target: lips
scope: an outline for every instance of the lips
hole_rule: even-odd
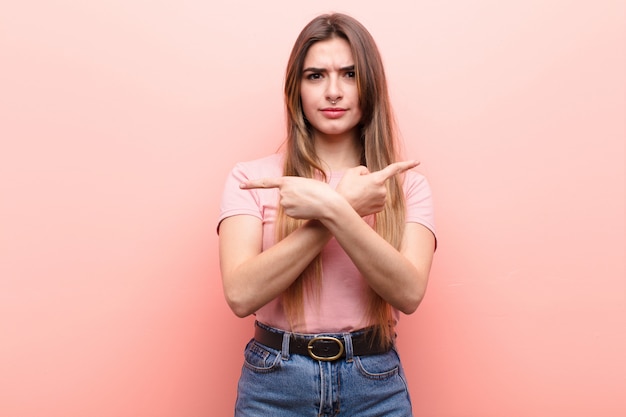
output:
[[[343,108],[324,108],[320,110],[325,117],[331,119],[335,119],[339,118],[344,115],[347,111],[347,109]]]

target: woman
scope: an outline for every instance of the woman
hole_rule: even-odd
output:
[[[285,86],[288,132],[284,151],[258,160],[237,164],[227,179],[219,217],[220,260],[225,298],[236,316],[256,315],[255,336],[246,347],[244,364],[238,388],[235,416],[410,416],[411,406],[402,368],[395,347],[395,325],[401,313],[412,314],[424,295],[435,247],[431,193],[425,178],[410,170],[419,164],[414,161],[397,162],[397,148],[382,60],[370,34],[359,22],[341,13],[316,17],[303,29],[295,43],[287,66]]]

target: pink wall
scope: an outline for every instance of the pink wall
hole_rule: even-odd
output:
[[[335,1],[235,1],[213,6],[207,1],[3,0],[0,13],[0,415],[10,417],[191,417],[231,415],[243,345],[250,335],[251,319],[237,320],[223,302],[219,277],[215,221],[223,179],[234,162],[272,152],[283,138],[281,84],[289,49],[301,27],[316,14],[337,8]],[[410,158],[419,158],[436,194],[440,244],[427,297],[416,314],[402,320],[400,342],[417,416],[439,417],[626,416],[626,276],[625,265],[626,11],[623,1],[515,0],[435,1],[379,3],[341,1],[341,9],[362,20],[378,40],[387,68],[398,118]]]

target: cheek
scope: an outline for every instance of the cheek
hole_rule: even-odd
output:
[[[357,123],[361,123],[363,117],[360,108],[359,108],[357,113],[356,114]]]
[[[309,116],[315,109],[316,105],[315,104],[313,99],[312,101],[310,94],[306,94],[308,93],[304,91],[302,91],[300,97],[302,105],[302,108],[305,114],[305,115]]]
[[[355,85],[351,85],[349,90],[348,90],[350,95],[351,101],[355,103],[360,106],[359,93],[357,88]]]

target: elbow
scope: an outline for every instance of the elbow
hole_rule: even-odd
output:
[[[225,295],[226,301],[231,310],[236,316],[240,318],[244,318],[254,313],[255,312],[253,308],[249,303],[242,299],[242,297],[238,297],[234,294],[226,292]]]
[[[399,310],[406,315],[410,315],[414,313],[419,305],[419,301],[418,303],[408,303],[400,308]]]
[[[411,315],[416,311],[419,304],[419,303],[417,304],[408,306],[408,307],[402,310],[401,311],[406,315]]]
[[[229,305],[231,309],[236,316],[240,318],[244,318],[252,314],[252,312],[244,307],[237,305],[236,305],[229,303]]]
[[[406,315],[410,315],[414,313],[420,305],[424,295],[424,291],[416,291],[412,297],[409,293],[407,298],[403,301],[402,305],[398,307],[398,311],[399,310]]]
[[[257,291],[246,284],[245,280],[243,280],[233,272],[223,271],[222,274],[223,293],[225,301],[233,313],[240,318],[244,318],[255,313],[260,306]]]
[[[403,294],[403,298],[398,309],[403,313],[407,315],[413,314],[417,309],[421,303],[425,295],[427,286],[428,278],[427,274],[425,279],[416,279]]]

